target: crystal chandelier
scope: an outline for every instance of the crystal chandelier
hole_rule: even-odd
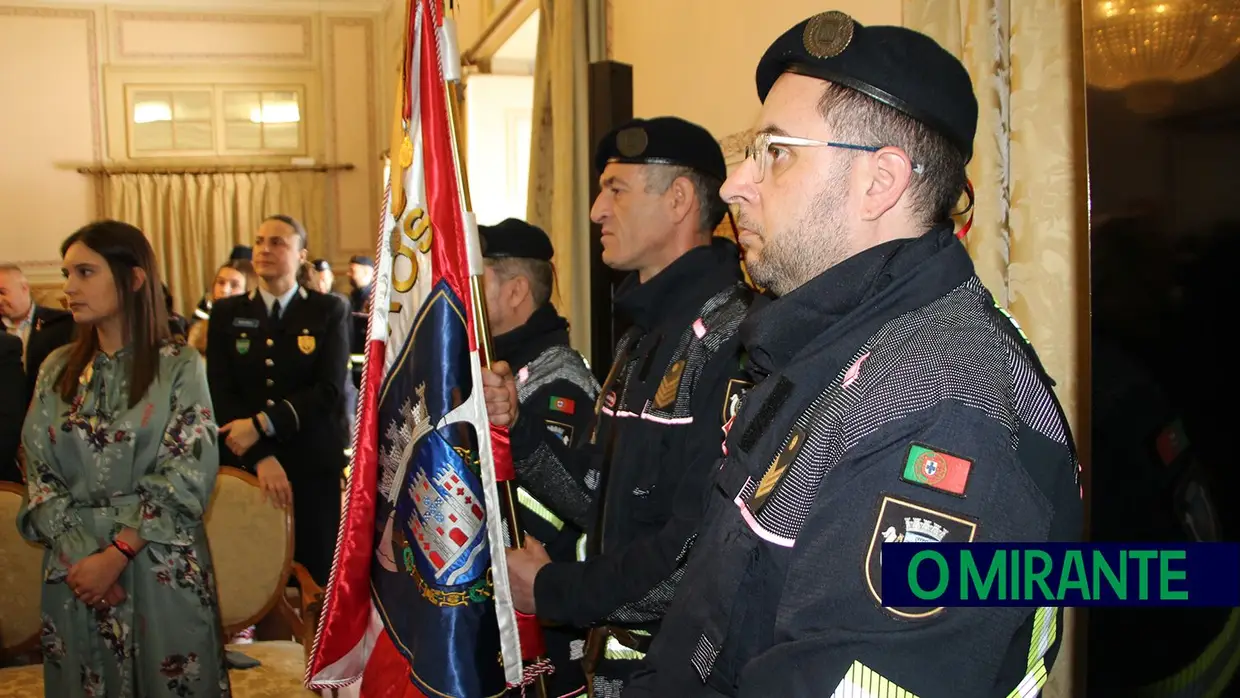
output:
[[[1199,79],[1222,68],[1240,53],[1240,0],[1107,0],[1086,2],[1085,19],[1087,81],[1092,86],[1106,90],[1118,90],[1147,83],[1183,83]]]

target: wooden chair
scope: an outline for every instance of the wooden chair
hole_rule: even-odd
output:
[[[293,514],[291,510],[280,511],[265,502],[255,476],[234,468],[222,467],[204,520],[217,580],[224,638],[230,638],[276,610],[292,633],[291,640],[264,641],[226,646],[260,662],[256,668],[230,671],[233,698],[282,698],[321,695],[303,687],[304,669],[312,647],[323,593],[303,567],[293,561]],[[0,659],[38,649],[42,550],[21,539],[14,526],[0,526],[0,619]],[[43,698],[42,667],[37,664],[0,670],[0,698]],[[26,490],[20,486],[0,482],[0,521],[14,521]],[[301,586],[299,592],[291,595],[287,585],[291,573]]]

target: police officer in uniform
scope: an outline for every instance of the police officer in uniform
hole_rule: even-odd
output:
[[[517,608],[548,622],[591,628],[584,655],[594,697],[618,695],[629,672],[646,649],[678,581],[677,565],[697,526],[703,489],[718,452],[727,403],[746,388],[734,333],[757,296],[744,282],[735,243],[712,233],[727,212],[717,190],[727,173],[720,146],[705,129],[677,118],[665,117],[626,123],[601,139],[594,158],[602,189],[592,208],[592,219],[602,226],[603,261],[613,268],[634,272],[617,291],[616,308],[633,322],[617,344],[614,361],[595,407],[595,423],[587,447],[574,450],[518,410],[510,432],[514,460],[523,486],[565,518],[586,530],[590,558],[582,562],[552,562],[536,541],[509,553],[508,569]],[[509,424],[515,410],[517,389],[511,371],[501,363],[487,376],[489,412],[496,423]]]
[[[510,217],[494,226],[479,226],[484,259],[484,287],[495,358],[508,364],[516,374],[517,392],[523,417],[542,424],[567,447],[577,447],[586,442],[599,387],[584,357],[570,347],[567,321],[559,315],[550,300],[554,277],[551,261],[555,250],[543,229]],[[569,562],[576,560],[576,549],[583,530],[523,487],[518,487],[519,518],[527,533],[543,543],[552,561]],[[584,632],[571,627],[554,626],[543,629],[548,658],[556,670],[546,680],[550,696],[578,695],[586,686],[580,662],[571,660],[573,641],[583,642]]]
[[[980,281],[949,217],[966,187],[965,166],[972,152],[978,108],[966,68],[930,38],[902,27],[865,27],[841,12],[826,12],[796,25],[771,44],[756,70],[762,108],[748,159],[733,171],[720,193],[739,208],[740,240],[752,279],[778,298],[749,318],[740,332],[758,383],[745,397],[727,433],[704,520],[660,633],[624,695],[633,697],[891,695],[933,698],[1006,695],[1040,686],[1051,669],[1063,629],[1059,608],[908,608],[883,605],[881,544],[886,541],[958,542],[1080,540],[1082,511],[1073,442],[1051,386],[1034,351]]]
[[[318,583],[325,586],[329,577],[341,511],[340,480],[347,438],[343,395],[348,361],[348,309],[339,299],[300,287],[293,280],[305,256],[306,232],[298,220],[278,214],[264,221],[256,233],[254,263],[260,286],[249,294],[218,300],[212,309],[207,348],[208,377],[220,432],[226,448],[221,448],[221,463],[255,472],[263,490],[276,506],[295,505],[295,560],[303,564]]]

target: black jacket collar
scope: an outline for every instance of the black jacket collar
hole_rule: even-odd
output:
[[[516,370],[530,363],[549,347],[559,345],[569,345],[568,321],[560,316],[551,304],[547,303],[536,310],[524,324],[508,332],[493,337],[493,347],[496,359],[507,362]]]
[[[738,249],[732,241],[715,235],[710,244],[691,249],[658,274],[644,283],[640,283],[636,272],[628,277],[617,290],[615,303],[618,311],[630,319],[632,323],[646,330],[651,330],[667,319],[694,312],[719,291],[742,280]]]
[[[973,274],[973,265],[964,247],[955,239],[952,226],[944,224],[916,238],[891,241],[856,254],[749,316],[740,327],[741,340],[749,354],[750,368],[757,376],[764,377],[784,367],[804,349],[832,341],[854,327],[878,319],[884,320],[925,305],[963,283]]]

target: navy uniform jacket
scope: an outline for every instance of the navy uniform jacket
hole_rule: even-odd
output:
[[[535,582],[537,613],[541,619],[582,627],[605,623],[654,633],[679,578],[676,571],[700,515],[702,499],[718,451],[727,398],[744,387],[735,331],[757,296],[742,282],[735,243],[718,237],[711,245],[692,249],[643,285],[634,276],[619,290],[616,306],[634,322],[618,343],[616,358],[598,401],[596,424],[588,447],[570,450],[543,428],[517,423],[510,437],[518,476],[529,491],[588,532],[590,557],[585,563],[552,562],[541,570]],[[628,669],[599,668],[599,673],[621,680]]]
[[[343,394],[348,361],[348,307],[337,298],[299,287],[274,328],[268,319],[266,305],[258,291],[215,302],[208,327],[207,366],[212,399],[219,425],[265,412],[275,427],[275,437],[262,437],[241,459],[222,446],[220,463],[253,471],[259,460],[274,454],[285,471],[293,489],[296,532],[295,556],[321,585],[327,582],[339,522],[341,502],[340,483],[348,437]]]
[[[493,338],[495,357],[510,364],[516,376],[521,420],[543,425],[568,447],[577,447],[588,440],[593,413],[591,408],[598,395],[599,387],[584,358],[569,345],[568,324],[549,303],[533,313],[525,325]],[[518,486],[519,517],[523,530],[544,544],[552,561],[570,562],[576,559],[577,544],[583,533],[582,529],[555,511],[554,506],[540,500],[525,488]],[[551,696],[562,696],[585,687],[585,676],[572,648],[573,641],[584,641],[584,632],[563,626],[543,628],[548,657],[556,671],[547,678],[547,687]]]
[[[1068,427],[1038,358],[975,275],[964,248],[946,225],[913,240],[886,243],[847,260],[773,303],[747,322],[741,333],[759,383],[745,398],[727,434],[708,509],[676,598],[643,666],[623,696],[767,696],[892,695],[932,698],[1007,695],[1019,686],[1039,687],[1052,667],[1063,628],[1060,608],[885,608],[881,601],[881,544],[885,541],[1079,541],[1082,515],[1077,464]]]
[[[22,343],[19,337],[9,334],[0,327],[0,481],[21,482],[20,470],[15,462],[22,428],[27,409],[27,403],[22,362]]]

